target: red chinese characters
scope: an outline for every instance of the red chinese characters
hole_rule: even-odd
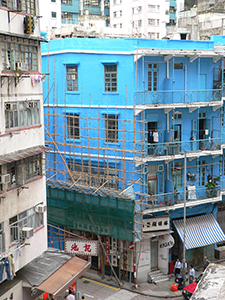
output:
[[[75,242],[74,244],[72,244],[71,248],[71,252],[72,250],[75,251],[79,251],[79,248]]]
[[[84,251],[87,252],[91,252],[91,247],[90,249],[91,245],[85,244],[84,247]]]

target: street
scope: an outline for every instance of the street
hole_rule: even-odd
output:
[[[118,288],[92,280],[91,280],[84,277],[83,278],[78,280],[77,284],[77,288],[79,292],[80,291],[82,296],[85,296],[85,300],[115,300],[113,299],[120,300],[144,300],[146,299],[153,300],[166,299],[160,297],[160,298],[156,296],[155,297],[151,297],[143,295],[123,289]],[[178,297],[170,298],[171,299],[175,299],[179,300],[184,298],[182,297]]]

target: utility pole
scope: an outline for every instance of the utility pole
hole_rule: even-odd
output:
[[[182,274],[184,281],[184,285],[185,287],[186,279],[185,277],[186,275],[185,267],[186,263],[186,259],[185,254],[186,254],[185,250],[186,232],[186,183],[187,165],[187,160],[186,151],[185,149],[184,158],[184,213],[183,218],[184,222],[183,231],[183,270],[183,274]]]

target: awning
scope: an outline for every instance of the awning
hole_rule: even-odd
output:
[[[32,147],[25,149],[9,153],[0,156],[0,165],[1,165],[13,162],[18,160],[23,159],[27,157],[35,155],[49,150],[49,148],[44,146],[45,145],[38,145],[40,146]]]
[[[159,236],[166,235],[174,232],[171,230],[163,230],[165,231],[161,231],[147,232],[143,232],[143,240]]]
[[[45,292],[47,292],[55,296],[55,295],[59,295],[63,293],[67,289],[71,286],[71,284],[78,280],[90,267],[91,263],[77,257],[73,257],[49,277],[42,283],[38,286],[34,287]]]
[[[186,219],[185,242],[185,249],[191,249],[201,247],[219,242],[224,241],[225,239],[225,235],[223,231],[218,223],[212,214],[207,214],[209,215],[204,215],[196,217],[188,218]],[[179,220],[173,221],[173,223],[183,243],[184,241],[183,235],[184,233],[184,223],[183,219]]]

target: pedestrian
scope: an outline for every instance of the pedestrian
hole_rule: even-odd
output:
[[[180,275],[180,270],[178,270],[178,272],[175,277],[175,282],[178,283],[178,290],[182,290],[184,286],[184,279],[182,275],[181,273]]]
[[[211,262],[208,260],[207,256],[205,256],[204,259],[204,263],[203,272]]]
[[[195,271],[192,264],[191,266],[190,264],[189,277],[189,284],[193,283],[195,279]]]
[[[177,260],[175,264],[175,277],[178,273],[179,272],[180,272],[181,267],[181,263],[178,257]]]
[[[184,263],[183,258],[181,261],[181,274],[187,274],[187,262]]]
[[[73,295],[71,290],[69,290],[69,294],[66,299],[67,300],[75,300],[75,296]]]

